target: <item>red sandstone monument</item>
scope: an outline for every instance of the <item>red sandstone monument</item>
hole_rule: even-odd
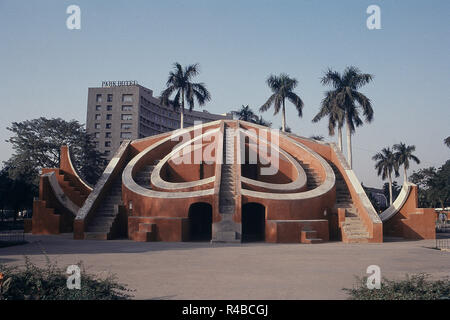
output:
[[[221,120],[131,141],[124,141],[111,160],[96,185],[92,187],[83,182],[72,165],[68,147],[62,146],[60,168],[44,169],[40,178],[39,199],[34,201],[33,218],[26,222],[25,229],[35,234],[55,234],[73,232],[75,239],[111,239],[127,237],[136,241],[189,241],[208,240],[222,242],[260,241],[284,243],[316,243],[333,240],[347,242],[383,242],[383,234],[408,239],[435,239],[435,214],[433,209],[417,208],[417,186],[409,183],[404,185],[401,193],[393,205],[380,215],[375,211],[355,174],[349,167],[344,157],[335,145],[297,136],[289,133],[274,132],[265,127],[238,120]]]

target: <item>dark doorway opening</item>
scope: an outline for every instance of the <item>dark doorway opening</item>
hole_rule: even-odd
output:
[[[242,241],[246,242],[257,241],[265,241],[265,207],[258,203],[247,203],[242,206]]]
[[[190,241],[207,241],[211,240],[212,236],[212,206],[207,203],[195,203],[190,206],[188,215],[189,219],[189,237]]]

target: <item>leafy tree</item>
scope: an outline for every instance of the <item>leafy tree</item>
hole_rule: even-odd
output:
[[[26,177],[20,176],[15,179],[11,179],[9,176],[9,167],[5,167],[0,170],[0,209],[2,212],[6,209],[13,210],[14,212],[14,222],[16,221],[18,212],[24,209],[29,209],[32,207],[33,199],[38,193],[38,188],[35,184],[30,183]]]
[[[361,110],[366,122],[371,122],[373,119],[373,111],[370,99],[360,92],[358,90],[373,80],[373,75],[361,73],[359,69],[353,66],[351,66],[346,68],[342,74],[336,71],[328,69],[321,81],[323,85],[331,85],[333,89],[326,98],[330,100],[331,106],[337,105],[344,113],[347,135],[348,162],[351,168],[352,166],[352,156],[351,135],[355,132],[355,128],[362,125],[363,121],[360,116]],[[338,112],[337,109],[332,109],[333,112]],[[339,115],[336,122],[339,123]]]
[[[412,160],[418,164],[420,164],[420,160],[412,153],[416,150],[414,145],[406,146],[404,143],[394,144],[393,148],[396,152],[395,155],[399,166],[403,165],[404,169],[404,181],[406,182],[408,181],[407,174],[407,169],[409,169],[409,164],[410,166],[409,160]]]
[[[303,102],[297,94],[293,92],[298,83],[295,78],[291,78],[286,74],[281,74],[278,76],[272,75],[271,74],[267,80],[267,84],[273,93],[265,103],[260,107],[260,111],[263,112],[267,111],[273,104],[274,108],[274,115],[278,114],[281,109],[282,112],[282,122],[281,131],[286,132],[285,102],[286,98],[292,103],[293,103],[298,113],[299,117],[302,117]]]
[[[318,113],[312,120],[314,122],[318,122],[324,117],[328,116],[328,130],[330,136],[334,136],[336,127],[337,127],[338,131],[338,146],[340,151],[342,152],[342,128],[344,124],[344,116],[345,112],[338,104],[335,95],[336,93],[333,91],[327,91],[321,103],[321,107]]]
[[[184,128],[185,100],[189,107],[189,111],[192,111],[194,107],[194,100],[196,100],[201,107],[208,101],[210,101],[211,97],[209,92],[203,83],[195,83],[191,82],[193,77],[199,74],[199,66],[197,63],[183,68],[177,61],[174,65],[174,71],[170,71],[166,85],[166,89],[161,92],[161,104],[168,106],[171,104],[176,111],[181,108],[180,115],[180,128]],[[175,93],[174,99],[170,101],[170,96]]]
[[[444,144],[446,144],[450,149],[450,136],[444,139]]]
[[[41,118],[19,122],[13,122],[11,126],[7,128],[14,135],[6,141],[11,143],[14,151],[14,153],[9,160],[4,162],[9,172],[9,177],[14,180],[19,180],[31,184],[38,185],[39,181],[39,171],[43,168],[54,168],[59,167],[60,147],[67,144],[71,150],[71,154],[74,165],[79,170],[80,176],[88,182],[94,184],[102,173],[105,161],[103,155],[95,149],[92,137],[86,133],[84,126],[75,120],[67,121],[60,118],[56,118],[49,119],[42,117]]]
[[[397,198],[400,192],[402,187],[399,185],[398,185],[397,181],[393,181],[392,184],[392,198],[395,199]],[[387,200],[390,196],[389,185],[388,183],[384,183],[383,186],[383,192]]]
[[[399,176],[398,167],[398,163],[396,159],[395,155],[389,147],[382,149],[380,153],[375,154],[372,158],[376,162],[375,167],[377,170],[378,177],[380,174],[383,180],[388,179],[389,187],[389,194],[390,204],[394,203],[393,202],[392,183],[392,173],[395,173],[396,178]]]
[[[421,169],[411,175],[410,180],[419,186],[419,203],[421,207],[439,207],[444,208],[450,204],[450,160],[447,160],[444,165],[437,169],[432,167]]]

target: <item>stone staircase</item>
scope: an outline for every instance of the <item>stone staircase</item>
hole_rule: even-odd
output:
[[[221,170],[221,181],[219,199],[219,210],[221,214],[234,214],[235,208],[235,170],[236,170],[234,162],[234,135],[232,130],[225,129],[224,145],[223,158],[223,162]]]
[[[157,164],[160,160],[156,160],[152,163],[154,164],[149,164],[143,167],[141,171],[138,172],[135,178],[136,183],[142,187],[146,188],[147,189],[151,189],[151,175],[153,170]]]
[[[134,238],[133,236],[134,241],[143,242],[157,241],[156,240],[156,224],[154,223],[139,223],[138,229],[139,230],[134,233]]]
[[[343,242],[352,243],[368,242],[369,237],[369,233],[359,216],[357,208],[354,205],[347,185],[342,175],[334,164],[328,161],[334,172],[336,177],[336,200],[335,209],[341,208],[345,208],[345,220],[340,224],[342,239]]]
[[[317,231],[313,230],[305,230],[305,229],[301,231],[301,238],[300,242],[303,243],[308,244],[323,243],[323,239],[317,237]]]
[[[221,241],[230,242],[237,241],[236,236],[235,224],[232,218],[235,212],[235,206],[236,196],[235,183],[236,185],[235,176],[236,168],[234,156],[235,150],[235,131],[225,126],[224,131],[223,158],[223,163],[221,169],[221,177],[219,197],[219,212],[221,216],[221,221],[217,223],[216,235],[214,241]]]
[[[122,204],[122,185],[121,174],[120,173],[116,179],[113,182],[107,194],[93,215],[93,216],[86,229],[85,236],[86,239],[99,239],[106,240],[111,238],[111,230],[118,214],[118,205]]]
[[[56,173],[59,177],[59,181],[62,181],[62,185],[60,182],[60,185],[63,190],[65,194],[69,195],[70,200],[78,206],[81,207],[85,201],[89,194],[84,191],[78,184],[75,180],[71,178],[69,174],[60,169]]]
[[[321,183],[318,174],[313,170],[309,164],[309,163],[304,162],[301,160],[297,159],[297,161],[304,170],[307,178],[307,190],[311,190],[317,188]]]

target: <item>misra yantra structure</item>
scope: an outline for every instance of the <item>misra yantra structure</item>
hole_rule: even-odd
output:
[[[54,234],[72,232],[75,239],[110,239],[127,237],[136,241],[210,241],[226,242],[259,241],[286,243],[315,243],[333,240],[348,242],[383,242],[383,228],[386,234],[411,239],[434,238],[435,215],[433,209],[417,209],[417,186],[410,184],[405,185],[399,197],[390,208],[380,215],[373,208],[354,172],[349,167],[341,153],[335,145],[284,133],[274,133],[265,127],[238,120],[221,120],[132,141],[124,141],[110,161],[95,187],[90,187],[80,179],[72,165],[67,147],[62,147],[60,168],[43,170],[40,180],[39,200],[35,200],[32,220],[27,221],[26,229],[36,234]]]

